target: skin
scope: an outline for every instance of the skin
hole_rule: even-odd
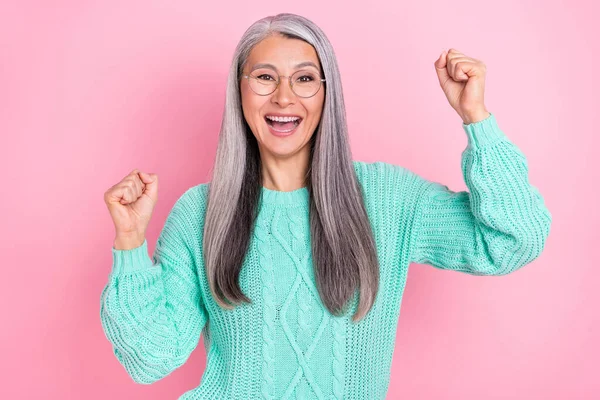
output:
[[[288,82],[285,78],[275,92],[267,96],[256,95],[250,88],[246,79],[242,79],[241,88],[243,111],[246,120],[258,142],[263,166],[264,186],[272,190],[287,191],[295,190],[304,186],[303,180],[309,164],[309,142],[320,120],[325,96],[324,85],[312,98],[298,98],[290,89]],[[107,191],[104,198],[116,228],[115,249],[122,250],[132,249],[141,246],[145,239],[145,231],[157,200],[158,178],[156,174],[147,174],[136,169]],[[484,104],[484,94],[486,67],[482,61],[467,56],[453,48],[443,51],[434,64],[440,85],[449,103],[462,119],[464,124],[473,124],[491,116]],[[315,49],[303,41],[273,35],[255,46],[244,69],[246,75],[255,63],[270,63],[276,66],[278,74],[288,76],[294,74],[293,66],[299,62],[312,61],[321,69]],[[304,118],[297,132],[285,139],[271,135],[263,116],[275,112],[299,115]]]
[[[305,186],[304,176],[308,170],[310,158],[310,140],[320,122],[325,96],[325,85],[323,84],[315,95],[309,98],[298,97],[291,89],[287,78],[283,78],[275,91],[271,95],[261,96],[253,92],[249,85],[248,79],[242,78],[240,84],[243,114],[257,141],[262,162],[263,186],[271,190],[286,191],[296,190]],[[243,69],[243,74],[249,74],[256,63],[268,63],[276,66],[276,71],[271,71],[271,75],[291,76],[296,70],[293,66],[304,61],[311,61],[319,68],[312,71],[320,72],[321,66],[315,49],[309,44],[301,40],[286,38],[280,35],[274,35],[263,40],[253,48]],[[277,137],[270,132],[264,117],[271,113],[277,113],[297,115],[303,119],[295,133],[286,137]],[[303,67],[300,69],[309,69],[312,67]]]
[[[468,56],[455,49],[451,48],[447,51],[444,50],[434,64],[440,85],[449,103],[462,119],[464,124],[471,124],[488,118],[490,114],[487,110],[484,103],[484,96],[486,69],[485,64],[479,60]]]
[[[243,114],[254,135],[257,140],[262,161],[263,186],[269,189],[283,191],[291,191],[305,186],[304,178],[309,165],[309,142],[321,118],[325,95],[325,85],[321,86],[316,95],[310,98],[301,98],[295,95],[289,86],[287,79],[284,78],[274,93],[266,96],[257,95],[251,90],[247,79],[241,79],[241,91]],[[450,105],[461,118],[464,124],[470,124],[487,119],[490,115],[484,103],[484,97],[486,66],[482,61],[469,57],[454,48],[443,51],[434,64],[440,85]],[[304,41],[286,38],[280,35],[273,35],[264,40],[253,48],[243,70],[245,74],[249,74],[256,63],[270,63],[276,67],[275,74],[290,76],[295,72],[294,65],[304,61],[312,61],[321,69],[316,50]],[[297,132],[290,136],[282,138],[271,134],[263,116],[273,112],[287,113],[301,116],[303,120]]]

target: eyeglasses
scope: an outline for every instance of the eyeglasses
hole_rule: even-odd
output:
[[[314,96],[319,90],[322,83],[327,79],[321,78],[318,73],[311,71],[302,70],[295,72],[291,77],[275,75],[273,72],[260,71],[252,75],[243,75],[243,78],[248,79],[249,85],[253,92],[259,95],[264,96],[271,94],[276,90],[280,83],[282,78],[288,78],[291,90],[299,97],[306,98]]]

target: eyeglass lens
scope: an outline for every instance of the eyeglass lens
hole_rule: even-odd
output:
[[[318,90],[321,84],[320,75],[315,72],[308,70],[301,70],[294,73],[291,78],[292,80],[292,89],[297,96],[304,97],[309,97],[315,94]],[[256,93],[260,95],[268,95],[275,91],[277,87],[277,75],[271,70],[263,70],[259,69],[254,71],[250,74],[252,78],[248,79],[251,89]],[[287,78],[282,78],[282,84],[288,84]]]

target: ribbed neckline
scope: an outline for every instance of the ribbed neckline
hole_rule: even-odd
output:
[[[272,190],[265,187],[261,186],[261,190],[262,202],[267,204],[282,205],[300,205],[309,206],[309,194],[307,186],[302,187],[298,189],[291,191],[282,191]]]

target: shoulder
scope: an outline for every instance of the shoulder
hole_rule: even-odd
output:
[[[186,189],[176,200],[169,214],[168,218],[175,221],[185,230],[191,229],[196,231],[202,225],[203,225],[206,208],[208,193],[208,183],[201,183]]]
[[[206,206],[208,195],[209,182],[205,183],[198,184],[187,189],[180,197],[178,201],[184,202],[189,205],[193,205],[197,207],[205,208]]]
[[[382,213],[388,212],[401,213],[410,212],[416,208],[423,193],[433,183],[409,168],[391,163],[380,161],[369,162],[361,161],[354,161],[354,166],[359,183],[362,187],[364,199],[367,207],[382,210]]]
[[[367,192],[371,189],[376,190],[387,189],[386,192],[402,189],[416,189],[427,182],[424,178],[412,170],[402,166],[382,161],[375,161],[371,162],[355,160],[353,162],[357,178]]]

